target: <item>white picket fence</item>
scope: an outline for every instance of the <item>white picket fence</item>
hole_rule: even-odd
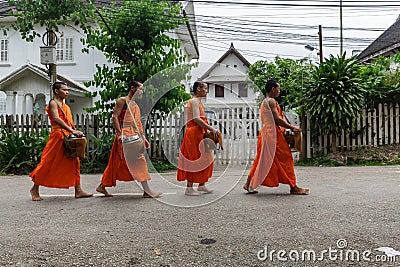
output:
[[[207,110],[206,114],[209,122],[212,126],[220,129],[223,134],[223,150],[215,151],[215,160],[217,164],[244,164],[252,161],[255,157],[258,131],[261,127],[259,108],[242,107],[242,108],[229,108]],[[364,110],[355,123],[357,132],[349,134],[342,133],[338,138],[338,151],[353,150],[360,147],[370,147],[400,143],[400,115],[399,104],[379,104],[377,108],[372,110]],[[185,128],[186,120],[184,112],[178,112],[163,116],[149,117],[147,122],[143,122],[146,130],[146,135],[151,142],[149,153],[150,158],[166,158],[171,162],[176,163]],[[32,132],[38,135],[44,131],[50,129],[47,116],[21,115],[14,116],[8,115],[0,115],[0,125],[9,131]],[[111,136],[114,132],[111,120],[100,121],[96,115],[77,115],[73,117],[78,128],[82,129],[88,136],[92,134],[97,137],[106,134]],[[331,145],[331,136],[320,136],[312,140],[310,128],[311,122],[306,117],[306,126],[303,130],[305,145],[304,156],[309,158],[316,155],[327,154]],[[300,125],[299,117],[292,114],[288,116],[293,124]],[[92,149],[97,145],[88,138],[88,148]],[[293,155],[298,158],[298,153]]]
[[[400,144],[400,114],[399,103],[391,104],[384,103],[386,104],[378,104],[376,109],[364,110],[354,122],[356,129],[354,133],[346,134],[343,130],[341,135],[337,137],[338,145],[338,151],[345,151],[354,150],[361,147],[374,147],[392,144]],[[306,154],[308,158],[317,155],[327,155],[332,143],[332,136],[329,135],[319,136],[312,143],[311,136],[310,126],[312,122],[307,117],[306,124],[307,124],[305,137],[306,141]]]
[[[257,136],[260,125],[258,120],[259,114],[258,108],[233,108],[227,109],[210,110],[206,112],[209,122],[212,126],[220,129],[223,135],[223,149],[215,150],[215,160],[217,164],[244,164],[253,159],[256,153]],[[179,154],[179,150],[183,137],[185,129],[186,119],[184,112],[178,112],[164,117],[160,116],[147,120],[152,122],[147,129],[146,135],[151,137],[152,142],[150,153],[151,156],[160,157],[165,156],[171,162],[176,163]]]

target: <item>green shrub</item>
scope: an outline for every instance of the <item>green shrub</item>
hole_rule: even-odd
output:
[[[156,160],[151,162],[153,166],[152,168],[151,165],[147,164],[149,165],[149,172],[165,172],[175,170],[178,168],[173,164],[169,162],[159,161],[161,160]]]
[[[41,155],[49,136],[49,132],[45,130],[44,135],[37,137],[36,135],[26,132],[21,134],[17,132],[8,132],[4,129],[1,129],[0,150],[0,172],[6,174],[27,174],[33,170],[40,161]]]
[[[108,163],[109,158],[114,140],[115,134],[108,134],[104,133],[101,137],[97,137],[91,134],[89,137],[90,138],[90,142],[94,143],[94,148],[89,150],[87,154],[87,159],[81,161],[81,173],[102,173],[105,169]]]

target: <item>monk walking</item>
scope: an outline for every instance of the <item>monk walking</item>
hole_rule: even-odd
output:
[[[207,93],[207,84],[203,82],[195,82],[193,88],[194,97],[190,99],[187,105],[187,127],[183,141],[180,149],[180,153],[178,161],[177,181],[187,181],[187,186],[185,194],[191,196],[199,196],[205,193],[213,193],[212,189],[206,187],[206,183],[212,175],[214,160],[213,162],[212,152],[205,150],[203,138],[205,132],[209,131],[217,137],[220,135],[220,131],[210,126],[205,116],[204,107],[201,99],[206,97]],[[193,188],[193,183],[199,183],[197,190],[196,192]]]
[[[149,142],[144,138],[143,127],[140,118],[140,111],[139,107],[134,100],[134,97],[140,97],[143,93],[143,84],[137,81],[131,81],[128,85],[128,96],[119,98],[116,102],[112,117],[113,125],[116,131],[116,135],[114,141],[108,164],[103,174],[101,182],[96,191],[101,193],[108,197],[113,197],[106,189],[106,187],[116,186],[116,181],[131,181],[135,180],[141,183],[144,191],[143,196],[145,198],[156,198],[161,196],[161,193],[155,192],[150,189],[147,181],[151,179],[149,174],[146,160],[143,154],[134,160],[126,159],[125,156],[122,145],[122,140],[124,136],[131,136],[135,134],[140,134],[144,140],[145,147],[149,149],[150,145]]]
[[[63,143],[64,137],[62,130],[64,130],[66,135],[73,134],[80,137],[84,135],[82,132],[75,129],[71,113],[69,106],[63,102],[68,96],[69,91],[66,83],[60,82],[55,82],[52,88],[55,98],[51,100],[46,108],[52,127],[50,135],[42,154],[41,160],[37,167],[29,174],[34,184],[30,191],[31,195],[33,201],[39,201],[43,200],[39,193],[39,186],[55,188],[64,188],[75,187],[75,198],[91,197],[92,195],[83,191],[80,184],[80,163],[79,158],[66,158],[64,154],[64,147]]]
[[[309,194],[309,190],[298,187],[296,183],[296,178],[294,170],[294,161],[288,144],[283,134],[286,127],[294,132],[301,132],[301,128],[291,125],[285,120],[282,112],[276,99],[280,94],[280,84],[274,80],[269,80],[265,85],[266,97],[261,104],[260,113],[263,126],[258,135],[257,152],[254,162],[248,176],[248,178],[243,188],[250,193],[257,193],[256,188],[260,185],[271,187],[277,187],[280,183],[290,185],[290,194],[305,195]]]

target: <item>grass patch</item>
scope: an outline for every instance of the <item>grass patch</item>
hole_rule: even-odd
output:
[[[343,166],[337,162],[331,160],[327,157],[316,157],[314,158],[313,158],[301,160],[295,163],[296,166],[317,166],[332,167]]]
[[[173,164],[169,162],[158,161],[156,160],[151,162],[152,163],[152,167],[149,163],[148,165],[149,169],[149,172],[153,173],[156,172],[161,172],[159,173],[175,170],[177,170],[177,167]]]
[[[328,167],[341,166],[379,166],[400,165],[400,144],[394,144],[392,145],[386,145],[377,147],[361,148],[351,151],[332,153],[326,156],[302,160],[296,163],[296,166],[324,166]]]

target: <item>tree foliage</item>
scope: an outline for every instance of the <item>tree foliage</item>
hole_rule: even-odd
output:
[[[345,59],[345,55],[338,57],[330,56],[324,63],[317,67],[309,64],[306,59],[296,60],[276,58],[274,62],[258,61],[251,66],[248,72],[250,80],[256,85],[256,89],[263,92],[265,83],[269,79],[277,79],[280,83],[284,93],[279,102],[284,106],[299,106],[310,113],[313,130],[322,134],[330,134],[334,137],[332,149],[336,149],[336,137],[342,130],[349,131],[353,129],[353,121],[358,116],[361,109],[365,107],[373,107],[378,103],[398,103],[400,99],[400,53],[390,58],[379,57],[369,64],[363,65],[357,62],[356,58]]]
[[[171,37],[169,33],[184,23],[186,19],[181,16],[181,4],[171,4],[171,1],[160,1],[145,0],[141,1],[122,1],[118,6],[114,4],[110,7],[104,7],[99,11],[98,28],[90,30],[84,42],[88,48],[95,47],[104,53],[108,60],[116,66],[97,65],[97,71],[89,85],[93,85],[104,89],[100,91],[100,100],[95,103],[95,107],[87,110],[107,112],[113,108],[112,101],[123,95],[126,95],[127,83],[133,79],[143,82],[159,72],[183,63],[185,59],[180,48],[181,42]],[[183,84],[174,88],[170,91],[156,104],[155,109],[166,112],[172,109],[179,103],[191,97],[185,92]],[[180,68],[177,75],[173,75],[179,82],[185,79],[189,68]],[[150,98],[163,88],[153,87],[145,87],[145,95]]]
[[[4,32],[13,29],[19,31],[25,40],[31,41],[44,35],[36,29],[37,25],[43,26],[49,30],[57,32],[60,26],[75,26],[83,30],[87,37],[80,40],[86,45],[84,52],[88,52],[91,47],[99,49],[113,65],[96,65],[97,71],[92,82],[86,85],[104,89],[99,92],[100,100],[95,103],[95,107],[86,109],[90,111],[97,111],[103,114],[108,114],[113,107],[113,100],[125,94],[128,81],[134,79],[144,82],[153,75],[163,70],[179,65],[184,62],[185,58],[181,51],[181,42],[172,38],[172,31],[187,21],[181,14],[181,5],[167,1],[154,1],[150,0],[136,1],[124,0],[110,6],[104,6],[101,10],[96,9],[91,0],[8,0],[9,4],[12,8],[10,15],[16,17],[16,21],[5,27]],[[159,100],[155,108],[165,112],[171,110],[180,102],[186,100],[191,96],[184,91],[184,86],[180,84],[167,92],[165,96]],[[190,65],[178,66],[175,70],[170,69],[170,77],[176,78],[179,82],[186,79]],[[160,91],[168,91],[159,87],[151,87],[145,93],[151,96]],[[98,27],[94,28],[89,21],[98,23]],[[95,92],[91,96],[95,97],[99,93]],[[163,86],[168,86],[168,81]]]
[[[65,26],[70,24],[70,23],[85,30],[89,28],[88,19],[89,18],[93,17],[93,7],[89,0],[86,1],[78,0],[8,0],[8,3],[12,8],[9,15],[16,17],[16,22],[9,25],[2,29],[6,32],[12,28],[21,33],[22,38],[28,41],[33,41],[37,37],[41,37],[43,33],[38,32],[36,26],[38,25],[46,27],[49,30],[58,31],[59,26]]]
[[[315,130],[323,134],[332,134],[333,138],[332,143],[332,149],[336,152],[336,137],[343,130],[348,131],[354,128],[355,124],[353,123],[364,106],[365,85],[362,80],[361,74],[361,66],[355,57],[345,59],[345,53],[341,56],[335,57],[332,55],[321,64],[313,73],[310,88],[304,92],[304,104],[305,108],[310,115],[310,120]]]
[[[309,83],[311,72],[314,67],[307,58],[296,60],[279,58],[281,57],[276,57],[274,62],[270,62],[263,60],[258,61],[251,65],[248,72],[249,79],[257,86],[253,90],[262,92],[261,98],[265,97],[265,84],[270,79],[275,79],[281,84],[281,95],[278,100],[282,107],[298,107],[301,103],[302,97],[302,93]]]
[[[363,66],[360,74],[367,90],[365,95],[366,105],[373,107],[375,104],[384,102],[387,103],[400,103],[400,71],[399,67],[400,61],[400,52],[394,56],[390,57],[383,57],[381,56],[377,58],[370,63]]]

